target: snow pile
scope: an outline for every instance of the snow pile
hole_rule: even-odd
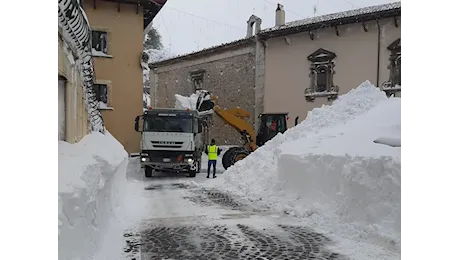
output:
[[[114,210],[114,215],[107,222],[107,231],[104,235],[96,253],[93,259],[136,259],[128,256],[131,254],[126,251],[126,243],[134,237],[126,238],[126,233],[136,234],[142,221],[151,217],[153,212],[151,210],[152,202],[151,198],[144,196],[144,182],[140,181],[139,177],[144,175],[140,166],[138,157],[128,158],[128,164],[126,174],[114,174],[112,193],[112,201],[118,204],[111,203]],[[135,251],[131,253],[136,254]]]
[[[176,55],[167,50],[163,49],[159,50],[155,49],[148,49],[143,51],[148,54],[149,58],[148,63],[153,63],[165,60],[170,59],[176,56]]]
[[[71,144],[63,141],[59,141],[59,168],[58,195],[59,209],[58,213],[59,229],[59,259],[92,259],[102,241],[105,232],[107,232],[109,219],[116,217],[120,214],[121,203],[126,179],[127,153],[122,145],[108,132],[104,135],[98,132],[94,132],[84,137],[78,144]]]
[[[176,100],[175,104],[175,108],[181,109],[185,109],[196,110],[198,105],[198,107],[202,104],[197,104],[200,96],[202,97],[201,103],[204,101],[211,100],[209,91],[203,90],[197,90],[196,92],[187,97],[188,96],[184,96],[177,94],[175,94],[175,98]],[[212,109],[208,110],[202,111],[199,112],[200,115],[204,115],[213,113]]]
[[[357,88],[340,97],[330,106],[325,106],[312,110],[306,119],[297,126],[277,136],[243,160],[238,162],[224,173],[225,177],[212,183],[222,189],[238,193],[253,201],[257,201],[290,215],[303,217],[313,225],[325,232],[357,241],[374,244],[396,252],[400,250],[400,180],[401,152],[400,147],[389,146],[373,141],[382,139],[400,140],[400,98],[386,98],[386,94],[367,81]]]

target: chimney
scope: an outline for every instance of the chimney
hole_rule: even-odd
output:
[[[258,34],[261,29],[261,25],[262,21],[260,18],[252,14],[247,22],[247,33],[246,37],[250,37],[253,36],[253,27],[255,23],[255,34]]]
[[[279,4],[277,5],[275,21],[275,26],[281,26],[285,24],[285,13],[283,5]]]

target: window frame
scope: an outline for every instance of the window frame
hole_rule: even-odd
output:
[[[190,79],[193,86],[195,92],[198,90],[203,90],[204,88],[204,78],[206,71],[203,69],[199,69],[201,70],[198,70],[190,72]],[[197,81],[200,81],[201,84],[197,84]],[[199,87],[196,86],[200,85],[199,86]]]
[[[314,102],[317,97],[326,97],[329,101],[338,97],[339,87],[334,84],[333,79],[335,72],[335,62],[336,54],[330,51],[321,48],[310,54],[307,59],[310,63],[309,71],[310,70],[309,76],[310,78],[310,86],[305,89],[305,97],[307,102]],[[318,81],[320,73],[322,74],[325,73],[326,86],[324,90],[321,91],[319,90]]]
[[[105,107],[101,107],[99,103],[100,102],[100,98],[98,95],[98,90],[94,89],[95,90],[96,98],[98,105],[98,109],[101,110],[113,110],[111,99],[112,93],[112,86],[111,81],[107,80],[96,80],[94,84],[94,86],[99,85],[105,85],[106,87],[106,95],[107,103],[104,104],[106,105]]]
[[[401,38],[399,38],[393,42],[386,48],[389,52],[389,63],[387,67],[389,71],[389,79],[382,84],[382,89],[389,97],[396,94],[396,93],[401,91]]]
[[[97,83],[93,85],[94,91],[95,91],[96,99],[99,102],[105,103],[107,106],[108,102],[108,85],[106,84],[100,84]],[[102,86],[105,87],[105,102],[101,100],[102,93],[100,91]]]
[[[92,56],[95,57],[112,58],[110,44],[111,35],[111,31],[108,29],[95,27],[91,29],[91,48]],[[107,36],[105,36],[106,46],[107,51],[105,52],[101,50],[99,51],[95,48],[94,47],[94,40],[93,35],[95,33],[103,33]]]

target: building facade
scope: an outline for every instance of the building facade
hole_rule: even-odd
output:
[[[145,0],[140,1],[136,0],[87,0],[82,3],[91,26],[92,34],[92,53],[96,72],[95,88],[99,109],[102,113],[106,128],[125,148],[130,153],[140,152],[140,134],[134,130],[134,118],[143,113],[143,74],[141,65],[142,57],[144,34],[150,27],[153,19],[167,0],[157,0],[153,1]]]
[[[218,97],[218,103],[221,107],[228,108],[239,107],[245,109],[251,114],[251,118],[254,118],[254,106],[255,54],[254,38],[249,38],[233,42],[214,48],[207,49],[194,53],[159,62],[151,65],[151,84],[150,93],[153,107],[175,107],[175,94],[187,96],[192,94],[197,90],[204,89],[209,91]],[[236,144],[241,142],[241,135],[234,129],[217,116],[211,118],[211,125],[208,137],[216,139],[219,144]]]
[[[262,113],[289,113],[288,127],[294,126],[297,117],[301,122],[312,109],[330,103],[339,95],[346,93],[367,80],[386,91],[388,95],[401,96],[401,2],[363,8],[285,23],[284,7],[279,4],[275,12],[276,22],[274,27],[260,31],[261,19],[252,15],[247,22],[247,34],[246,38],[190,54],[151,64],[151,94],[153,107],[174,107],[174,94],[189,95],[199,88],[203,88],[219,96],[219,104],[228,108],[240,106],[251,113],[251,121],[256,127],[258,115]],[[237,144],[241,135],[236,131],[219,119],[214,119],[215,123],[211,130],[216,140],[222,144]]]
[[[83,95],[84,95],[82,77],[82,73],[75,62],[76,55],[67,42],[62,38],[62,31],[59,27],[58,34],[58,116],[59,120],[58,127],[59,136],[58,140],[73,143],[80,141],[85,135],[89,133],[89,122],[88,113]]]
[[[278,26],[262,31],[258,36],[265,46],[265,79],[263,88],[264,98],[263,104],[265,112],[287,111],[293,119],[298,116],[301,121],[306,118],[308,112],[315,108],[331,103],[337,96],[346,93],[367,80],[390,93],[400,97],[401,73],[401,15],[400,2],[390,4],[375,6],[288,23],[278,20]],[[291,120],[288,124],[291,128],[295,122]],[[281,8],[276,12],[285,12]]]
[[[91,33],[85,14],[78,2],[67,0],[59,0],[58,3],[58,140],[73,143],[80,141],[83,137],[91,131],[99,131],[104,132],[104,127],[102,117],[94,102],[92,87],[94,80],[94,68],[92,61],[89,41]]]

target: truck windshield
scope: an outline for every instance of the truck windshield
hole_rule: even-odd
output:
[[[144,132],[170,132],[193,133],[193,126],[192,121],[193,121],[191,117],[187,118],[188,117],[177,117],[149,116],[144,118]]]

